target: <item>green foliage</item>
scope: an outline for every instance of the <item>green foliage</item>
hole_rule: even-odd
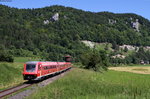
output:
[[[75,68],[64,77],[60,79],[37,91],[27,98],[28,99],[34,98],[35,99],[44,99],[42,98],[51,99],[68,99],[68,97],[71,99],[142,99],[150,97],[150,92],[149,88],[150,84],[150,76],[148,75],[135,74],[133,73],[124,72],[110,71],[102,73],[94,72],[86,70],[80,69]]]
[[[20,83],[23,82],[22,76],[21,73],[23,68],[23,64],[11,63],[0,63],[0,90],[6,88],[10,87],[15,86],[15,85]]]
[[[14,61],[14,57],[7,52],[2,50],[0,50],[0,61],[5,62],[13,62]]]
[[[150,51],[148,50],[144,50],[143,46],[142,48],[141,46],[138,51],[133,53],[132,54],[127,56],[124,58],[112,58],[110,59],[110,63],[115,64],[113,65],[122,64],[141,64],[142,60],[144,63],[145,64],[149,64],[150,60]],[[114,53],[111,55],[109,56],[111,57],[116,54],[118,53]]]
[[[68,54],[72,55],[77,61],[79,61],[79,57],[85,50],[89,49],[79,42],[82,40],[88,40],[99,43],[104,42],[112,43],[112,48],[118,51],[118,45],[127,44],[139,46],[141,45],[146,46],[150,45],[150,21],[138,15],[129,13],[125,14],[115,14],[108,12],[93,13],[75,9],[68,7],[58,6],[54,6],[42,8],[34,9],[21,9],[11,8],[0,4],[0,13],[1,11],[0,20],[0,50],[11,50],[11,55],[18,56],[26,57],[39,56],[48,60],[61,60],[61,56]],[[132,27],[131,21],[136,21],[134,20],[138,19],[140,24],[140,32],[136,32]],[[57,12],[59,13],[59,21],[50,21],[51,17]],[[113,24],[109,23],[109,19],[117,22]],[[49,24],[43,24],[44,20],[49,20]],[[104,48],[107,50],[109,47]],[[132,18],[132,20],[129,19]]]
[[[128,52],[128,48],[126,46],[124,49],[124,52]]]
[[[22,49],[15,49],[13,54],[16,56],[25,57],[30,57],[34,56],[32,51],[26,50],[25,50],[21,48]]]
[[[91,69],[95,71],[101,71],[102,69],[107,70],[107,67],[109,63],[108,58],[106,55],[107,55],[105,51],[100,51],[92,50],[94,51],[90,51],[85,53],[81,56],[81,61],[85,69]]]

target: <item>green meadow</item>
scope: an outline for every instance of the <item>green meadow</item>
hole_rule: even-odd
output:
[[[91,71],[77,68],[74,68],[66,75],[58,80],[57,80],[45,87],[41,88],[35,92],[35,93],[28,97],[26,98],[30,99],[32,98],[35,99],[149,99],[150,95],[150,76],[148,75],[125,72],[109,70],[101,73]],[[23,66],[24,62],[28,61],[29,58],[27,58],[17,57],[14,63],[1,62],[0,65],[0,90],[2,90],[19,84],[23,82],[24,82],[22,75]]]
[[[148,75],[137,74],[126,72],[122,72],[109,70],[108,72],[99,73],[87,70],[86,70],[75,68],[66,75],[65,77],[61,78],[60,79],[45,87],[41,88],[38,90],[32,95],[27,98],[30,99],[76,99],[149,99],[150,95],[150,76]]]
[[[24,82],[22,74],[23,68],[25,62],[33,60],[31,61],[38,61],[39,59],[40,58],[25,57],[15,57],[14,59],[14,63],[2,62],[0,62],[0,90],[6,89],[7,88],[12,87],[19,84]]]
[[[11,87],[19,84],[23,82],[22,76],[23,64],[24,63],[11,63],[1,62],[0,65],[0,90],[5,89],[9,87]]]

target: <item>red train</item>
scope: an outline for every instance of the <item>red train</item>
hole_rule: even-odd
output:
[[[72,66],[73,65],[69,62],[49,62],[33,61],[29,61],[31,62],[26,62],[28,63],[24,64],[24,69],[23,74],[24,80],[39,80],[49,75],[61,72],[71,68]]]

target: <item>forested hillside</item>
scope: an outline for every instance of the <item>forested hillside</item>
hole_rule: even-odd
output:
[[[103,42],[107,42],[120,45],[126,44],[130,45],[143,46],[150,46],[150,21],[146,19],[141,16],[134,14],[116,14],[108,12],[101,12],[97,13],[91,12],[87,12],[68,7],[58,6],[54,6],[36,9],[23,9],[11,8],[0,4],[0,50],[7,50],[11,55],[16,56],[41,56],[48,59],[53,60],[62,60],[62,55],[69,54],[75,57],[79,57],[85,50],[90,49],[80,42],[83,40],[87,40],[100,43]]]

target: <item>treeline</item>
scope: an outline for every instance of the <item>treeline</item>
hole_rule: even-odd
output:
[[[121,45],[123,44],[127,44],[139,46],[146,46],[150,45],[150,21],[138,15],[132,14],[116,14],[108,12],[92,13],[94,12],[87,12],[68,7],[58,6],[54,6],[36,9],[21,9],[11,8],[0,4],[0,50],[7,50],[10,55],[17,56],[39,56],[48,60],[58,61],[62,60],[62,56],[68,54],[74,57],[76,61],[79,61],[81,54],[90,49],[80,42],[82,40],[88,40],[101,43],[102,42],[108,42]],[[138,18],[140,25],[140,32],[136,32],[132,27],[130,17],[134,21]],[[59,21],[51,21],[52,16],[56,13],[59,13]],[[117,22],[113,24],[109,23],[109,19]],[[48,24],[44,24],[44,20],[48,20],[49,22]]]
[[[121,57],[114,57],[114,55],[121,54],[121,52],[114,49],[115,50],[109,53],[108,54],[107,50],[99,50],[94,48],[90,50],[87,51],[81,55],[80,60],[80,62],[83,64],[79,67],[92,70],[99,72],[102,72],[102,70],[107,70],[108,66],[118,66],[125,65],[142,64],[149,64],[150,62],[150,50],[146,50],[142,47],[141,46],[137,52],[136,51],[131,54],[127,56]],[[128,51],[129,50],[125,49],[122,51],[127,53]]]
[[[144,50],[143,46],[142,48],[141,46],[137,52],[136,51],[132,53],[132,54],[127,56],[124,58],[114,58],[111,56],[116,55],[114,53],[109,55],[110,57],[110,62],[112,65],[116,65],[117,67],[117,65],[126,64],[149,64],[150,62],[150,50]]]

